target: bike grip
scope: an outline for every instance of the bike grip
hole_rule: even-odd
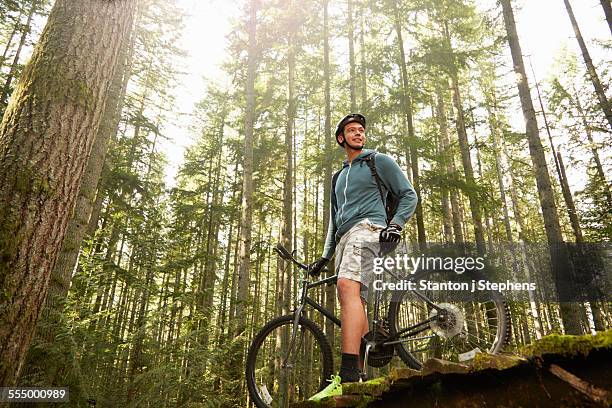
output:
[[[277,247],[273,248],[274,252],[276,252],[276,253],[280,258],[285,259],[286,259],[285,255],[277,248],[275,248]]]
[[[291,254],[287,251],[287,250],[282,244],[278,243],[275,248],[274,248],[278,255],[284,259],[288,260],[292,258]]]

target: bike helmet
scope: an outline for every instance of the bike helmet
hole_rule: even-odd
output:
[[[345,116],[337,125],[335,133],[336,140],[339,145],[343,146],[344,142],[340,143],[338,140],[338,136],[343,133],[343,130],[346,125],[353,122],[357,122],[361,124],[365,130],[366,126],[366,119],[363,115],[356,113],[352,113]]]

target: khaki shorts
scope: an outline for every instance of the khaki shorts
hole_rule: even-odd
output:
[[[379,255],[379,239],[380,231],[386,227],[374,224],[368,219],[364,219],[355,225],[341,238],[336,247],[335,269],[338,277],[356,281],[361,283],[361,294],[362,298],[367,299],[367,291],[369,286],[373,280],[373,259]]]

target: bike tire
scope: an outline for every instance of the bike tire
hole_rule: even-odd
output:
[[[493,354],[500,352],[509,341],[511,333],[510,313],[508,305],[499,291],[485,290],[472,301],[461,300],[446,302],[442,299],[432,299],[437,305],[441,301],[446,305],[445,309],[452,309],[457,316],[464,315],[463,328],[460,333],[452,335],[451,330],[446,331],[438,326],[432,326],[431,322],[425,332],[412,337],[416,338],[431,336],[431,339],[408,341],[394,345],[397,353],[403,362],[413,369],[421,369],[425,360],[434,357],[457,362],[462,362],[471,359],[477,348],[482,352]],[[394,292],[388,311],[389,330],[392,337],[402,330],[422,320],[423,316],[431,316],[432,310],[411,291]],[[435,277],[445,277],[449,279],[458,277],[454,272],[426,271],[421,271],[409,279],[415,282]],[[477,320],[471,320],[473,324],[466,318],[468,308],[474,317],[486,315],[486,325],[481,321],[481,333],[478,333]],[[465,280],[479,280],[484,278],[481,274],[470,272],[461,276]],[[488,331],[484,329],[487,325],[491,327],[491,321],[495,322],[495,329]],[[474,334],[469,332],[471,327],[481,339],[476,338]],[[417,313],[421,313],[421,318],[413,318]],[[437,297],[445,297],[444,293],[438,293]],[[453,298],[452,294],[447,294],[448,298]],[[408,335],[405,340],[411,339]]]
[[[326,336],[316,324],[304,317],[300,317],[298,335],[302,340],[296,339],[297,356],[304,351],[304,357],[311,358],[312,367],[302,366],[300,361],[296,361],[295,367],[282,369],[277,366],[271,367],[272,360],[277,360],[282,352],[275,354],[277,337],[292,332],[295,315],[285,315],[269,321],[255,336],[248,351],[246,369],[246,382],[249,393],[254,404],[259,408],[284,407],[293,402],[305,399],[324,388],[333,371],[333,360],[332,351]],[[286,385],[287,392],[283,395],[279,389],[281,386],[280,371],[288,378]],[[313,344],[307,344],[302,351],[301,347],[309,341],[304,339],[307,335]],[[312,351],[306,348],[312,345]]]

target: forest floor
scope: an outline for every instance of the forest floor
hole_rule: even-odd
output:
[[[296,407],[383,407],[387,408],[412,406],[425,407],[482,407],[486,406],[509,407],[608,407],[612,405],[612,378],[610,371],[612,360],[612,329],[595,335],[575,336],[549,335],[522,349],[519,356],[504,354],[493,355],[479,354],[468,364],[459,364],[437,359],[428,360],[420,371],[407,368],[395,369],[387,376],[360,383],[343,384],[344,395],[327,399],[318,403],[306,401],[292,405]]]

